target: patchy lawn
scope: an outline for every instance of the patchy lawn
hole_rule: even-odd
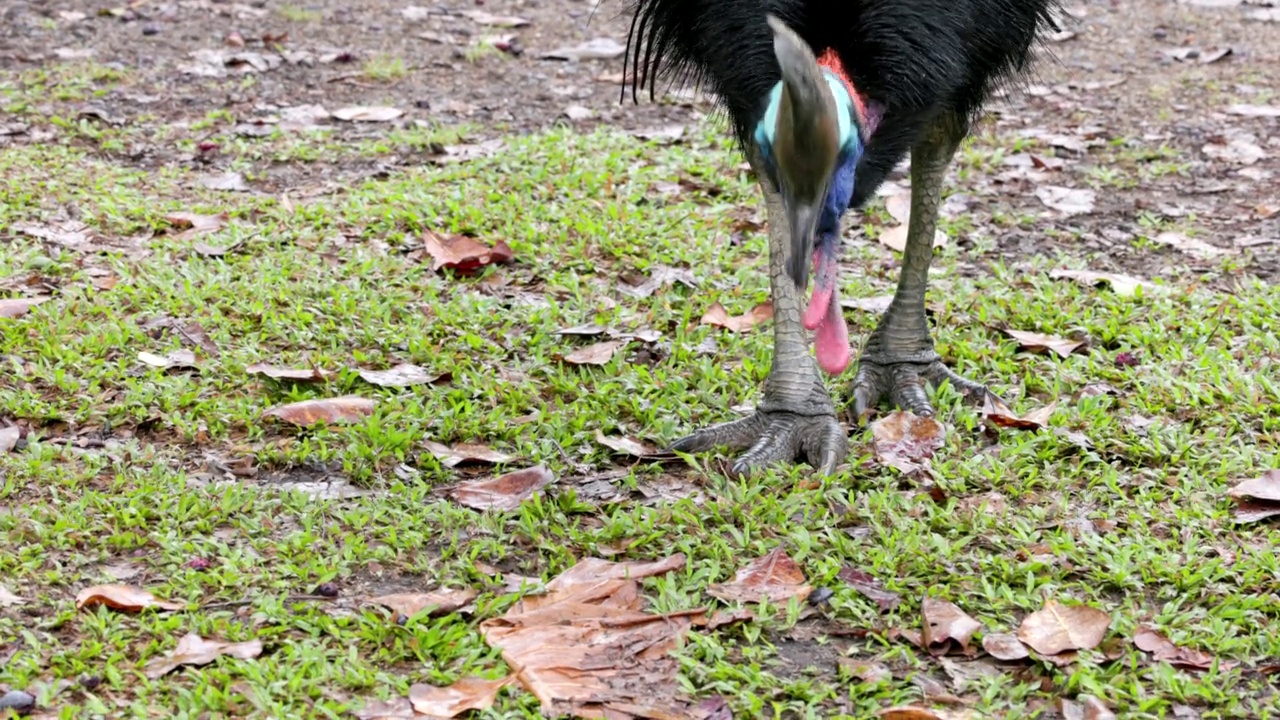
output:
[[[617,106],[608,61],[563,65],[480,45],[422,40],[463,20],[412,20],[417,45],[382,44],[323,25],[363,11],[285,5],[261,23],[294,38],[262,45],[243,23],[219,26],[262,55],[278,44],[314,55],[217,77],[183,74],[202,18],[227,18],[218,5],[123,18],[83,6],[29,20],[0,101],[0,540],[0,694],[44,717],[342,717],[383,699],[382,716],[435,708],[431,685],[494,704],[478,717],[539,717],[540,698],[555,695],[541,659],[505,685],[517,650],[509,628],[530,625],[534,644],[573,655],[604,631],[566,638],[567,621],[598,613],[629,648],[656,649],[621,666],[615,713],[670,700],[688,717],[866,717],[893,706],[918,706],[895,717],[1109,717],[1266,718],[1277,712],[1280,604],[1276,591],[1280,478],[1271,475],[1280,438],[1277,146],[1276,24],[1232,15],[1217,37],[1206,29],[1222,15],[1142,1],[1144,11],[1089,6],[1028,93],[1014,93],[961,151],[950,183],[929,306],[940,351],[962,373],[989,382],[1025,420],[1014,427],[944,388],[937,394],[941,440],[892,445],[888,412],[874,430],[852,426],[849,465],[826,482],[789,466],[746,481],[726,478],[722,456],[671,457],[657,450],[687,430],[747,411],[771,362],[762,220],[756,187],[705,106],[678,99],[629,112]],[[846,310],[858,338],[869,332],[896,279],[895,234],[905,182],[901,172],[845,235]],[[521,68],[591,89],[501,105],[504,80],[492,79],[474,113],[415,103],[439,89],[435,62],[481,82]],[[540,51],[617,31],[616,18],[588,31],[572,26],[527,38]],[[160,35],[155,62],[122,63],[128,41]],[[87,35],[98,56],[50,51],[64,32]],[[567,2],[525,13],[545,29]],[[1130,66],[1100,60],[1115,46],[1135,48]],[[562,106],[580,103],[595,114],[562,123]],[[1207,51],[1187,56],[1197,26]]]

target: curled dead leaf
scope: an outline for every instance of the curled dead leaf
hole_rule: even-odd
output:
[[[902,602],[899,594],[885,589],[879,580],[867,573],[850,567],[845,567],[838,572],[837,577],[847,583],[855,590],[875,603],[884,612],[890,611]]]
[[[333,373],[322,369],[314,368],[286,368],[273,366],[260,363],[255,363],[246,367],[245,371],[250,374],[259,374],[275,380],[285,380],[293,382],[318,382],[327,380]]]
[[[186,603],[162,600],[151,593],[138,587],[119,584],[107,584],[88,587],[78,592],[75,601],[77,610],[103,605],[112,609],[129,612],[136,612],[146,609],[153,609],[171,611],[186,609]]]
[[[318,423],[334,424],[354,422],[373,413],[375,405],[373,400],[351,395],[332,398],[311,400],[297,402],[271,408],[262,413],[263,418],[276,418],[298,426],[308,426]]]
[[[453,612],[465,606],[476,597],[478,591],[468,588],[467,589],[445,590],[423,593],[397,593],[369,598],[368,602],[386,607],[392,610],[392,622],[399,624],[425,610],[430,618]]]
[[[408,363],[401,363],[387,370],[370,370],[362,369],[358,371],[359,376],[368,383],[382,387],[393,387],[400,388],[433,383],[439,380],[444,376],[437,374],[433,374],[421,367]]]
[[[138,360],[146,365],[162,369],[184,369],[196,367],[196,356],[191,350],[180,349],[163,356],[144,351],[138,353]]]
[[[1142,625],[1133,636],[1134,645],[1143,651],[1152,654],[1152,659],[1157,662],[1167,662],[1176,667],[1198,670],[1206,670],[1212,667],[1216,658],[1205,651],[1177,646],[1153,628]],[[1220,662],[1220,669],[1227,670],[1234,667],[1236,663]]]
[[[32,308],[50,299],[47,295],[27,298],[14,298],[0,299],[0,318],[16,318],[26,314]]]
[[[1017,633],[1017,638],[1031,649],[1044,656],[1051,656],[1069,651],[1094,649],[1099,645],[1105,636],[1111,621],[1110,615],[1102,610],[1084,605],[1065,606],[1051,598],[1046,600],[1044,608],[1025,617]]]
[[[1047,351],[1052,351],[1065,358],[1080,349],[1087,346],[1086,340],[1075,340],[1057,337],[1034,332],[1005,329],[1005,333],[1017,341],[1021,347],[1031,352],[1040,353]]]
[[[504,678],[493,680],[477,677],[461,678],[449,686],[441,687],[424,684],[413,684],[409,691],[409,699],[414,710],[420,714],[435,717],[451,718],[468,711],[483,711],[492,706],[499,691],[515,679],[514,674]]]
[[[985,398],[982,413],[983,420],[990,425],[998,427],[1020,430],[1038,430],[1047,427],[1050,419],[1057,406],[1056,400],[1048,405],[1032,411],[1023,416],[1018,416],[998,397],[988,391]]]
[[[1145,294],[1156,291],[1159,287],[1152,282],[1123,274],[1082,270],[1055,269],[1050,271],[1050,279],[1070,279],[1087,286],[1095,286],[1101,283],[1107,283],[1117,295],[1126,296],[1134,296],[1140,288]]]
[[[247,660],[257,658],[263,652],[263,643],[259,640],[232,643],[205,639],[194,633],[188,633],[179,640],[175,649],[164,657],[154,659],[147,663],[145,673],[148,678],[156,679],[184,665],[206,665],[223,656]]]
[[[473,238],[463,235],[448,236],[428,230],[424,234],[424,244],[426,252],[432,259],[432,270],[437,271],[446,268],[461,274],[472,274],[489,265],[510,262],[514,256],[509,246],[501,240],[490,247]]]
[[[951,602],[930,597],[925,597],[922,602],[921,612],[923,621],[921,637],[926,649],[935,654],[945,654],[953,648],[952,643],[957,643],[961,651],[967,650],[973,635],[982,628],[981,624],[965,613],[957,606]]]
[[[596,441],[616,452],[642,458],[663,454],[659,450],[648,443],[628,437],[607,437],[598,428],[595,432]]]
[[[612,340],[593,344],[579,349],[562,358],[566,363],[574,365],[594,365],[601,366],[607,364],[626,343],[618,340]]]
[[[209,215],[185,212],[175,212],[167,215],[163,218],[172,226],[183,231],[176,237],[185,238],[206,233],[214,232],[225,227],[229,221],[229,215],[225,212],[214,215]]]
[[[470,482],[459,485],[450,492],[450,496],[458,503],[477,510],[511,511],[516,509],[539,490],[547,486],[555,479],[551,471],[543,466],[535,467],[511,472],[496,478]]]
[[[1096,194],[1093,190],[1061,187],[1059,186],[1046,185],[1036,188],[1035,195],[1044,205],[1061,213],[1066,216],[1071,216],[1092,213],[1096,200]]]
[[[898,410],[870,424],[876,458],[882,463],[908,473],[916,472],[928,466],[929,459],[943,445],[945,438],[945,429],[935,418],[918,416],[908,411]]]
[[[1259,477],[1246,480],[1229,489],[1227,494],[1236,500],[1233,517],[1237,523],[1246,523],[1255,522],[1280,515],[1280,470],[1269,470]]]
[[[784,604],[793,598],[805,599],[813,589],[807,584],[802,569],[779,547],[764,556],[753,561],[736,572],[732,581],[710,585],[707,590],[709,595],[730,602],[760,602],[767,599],[771,603]]]
[[[773,310],[771,300],[756,306],[746,314],[738,316],[729,316],[726,310],[719,302],[715,302],[704,314],[699,322],[703,325],[707,325],[724,328],[736,333],[744,331],[772,318]]]
[[[1029,651],[1015,635],[1007,633],[988,633],[983,636],[982,641],[983,649],[994,658],[1004,661],[1011,661],[1023,659],[1029,657]]]
[[[514,461],[515,457],[493,449],[482,444],[468,443],[461,443],[451,447],[431,441],[424,441],[423,445],[445,468],[452,468],[463,464],[480,463],[499,464]]]

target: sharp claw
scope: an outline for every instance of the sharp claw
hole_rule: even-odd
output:
[[[832,475],[847,452],[845,431],[832,415],[804,416],[787,413],[758,413],[749,417],[704,429],[672,443],[672,449],[681,452],[699,452],[727,446],[745,450],[730,467],[730,473],[735,476],[743,476],[770,464],[791,461],[802,455],[821,475]]]

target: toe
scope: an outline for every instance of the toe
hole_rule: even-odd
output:
[[[939,360],[929,365],[925,374],[928,380],[936,386],[944,382],[948,382],[971,402],[981,402],[989,392],[985,385],[968,379],[954,372]]]
[[[858,422],[862,422],[870,411],[874,409],[885,391],[883,375],[879,367],[863,362],[859,367],[853,383],[854,407],[854,416]]]
[[[933,416],[935,412],[927,396],[926,381],[919,373],[918,369],[909,365],[894,366],[893,390],[891,394],[891,399],[898,407],[923,417]]]
[[[814,438],[807,443],[804,448],[807,461],[821,475],[831,475],[835,473],[836,468],[844,459],[847,453],[848,438],[844,429],[834,418],[825,418],[812,434],[806,431],[805,435]]]
[[[676,440],[671,447],[672,451],[688,453],[699,453],[722,447],[728,447],[736,450],[751,447],[760,436],[762,422],[759,416],[754,414],[748,417],[708,427]]]
[[[798,448],[796,425],[784,416],[770,420],[759,440],[740,456],[733,466],[734,474],[744,475],[774,463],[789,462],[795,458]]]

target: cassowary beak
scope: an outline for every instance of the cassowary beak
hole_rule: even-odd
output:
[[[807,43],[775,16],[769,15],[766,19],[774,34],[774,50],[781,69],[782,85],[773,144],[773,152],[781,192],[787,212],[792,238],[791,254],[787,261],[787,271],[800,290],[806,287],[817,226],[839,152],[839,126],[835,101],[814,55]]]

